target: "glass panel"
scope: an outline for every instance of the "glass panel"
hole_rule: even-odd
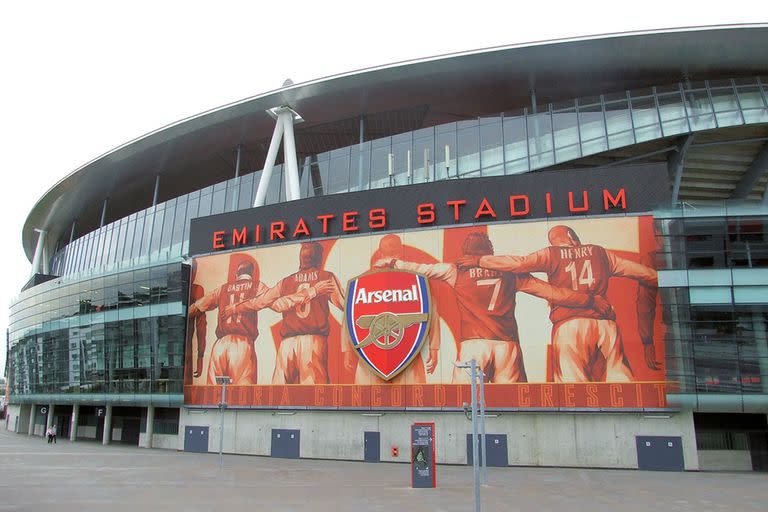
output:
[[[185,196],[182,200],[178,201],[175,210],[173,227],[171,236],[170,249],[170,256],[173,257],[181,254],[181,245],[183,238],[187,213],[187,199]]]
[[[730,304],[732,301],[730,287],[690,287],[690,302],[693,304]]]
[[[79,268],[77,269],[81,272],[85,271],[88,268],[91,254],[91,248],[93,244],[93,234],[91,233],[86,237],[81,249]]]
[[[664,136],[668,136],[676,134],[688,132],[688,123],[682,98],[679,92],[672,92],[674,93],[658,94],[658,101]]]
[[[457,176],[456,145],[456,140],[455,123],[452,123],[445,127],[443,133],[435,133],[435,140],[434,173],[434,180],[443,180],[448,178]]]
[[[165,209],[158,209],[155,213],[154,218],[149,252],[154,258],[159,251],[161,246],[162,238],[163,225],[165,217]]]
[[[733,89],[730,85],[725,87],[714,87],[710,89],[714,108],[716,113],[717,123],[719,127],[729,126],[742,124],[742,120],[738,102]]]
[[[227,182],[226,194],[225,203],[225,211],[227,212],[236,211],[238,208],[238,202],[240,187],[240,178],[236,178]]]
[[[659,119],[654,99],[651,95],[647,97],[635,98],[631,98],[632,110],[632,118],[634,123],[636,139],[637,143],[658,138],[662,136],[659,124]]]
[[[411,140],[410,133],[407,133],[402,136],[393,138],[392,155],[393,153],[393,185],[403,185],[411,183],[411,178],[408,174],[409,156],[410,155],[411,174],[413,171],[413,156],[411,152],[412,145]]]
[[[135,227],[135,219],[132,218],[121,220],[120,237],[118,243],[117,255],[116,256],[116,261],[120,262],[128,258],[129,260]]]
[[[464,177],[475,176],[479,176],[480,164],[480,149],[479,127],[475,121],[472,126],[457,130],[457,141],[458,175]]]
[[[114,229],[110,226],[105,232],[104,243],[104,248],[101,260],[100,265],[105,266],[109,264],[111,259],[114,255],[113,242],[113,233]]]
[[[601,104],[599,103],[591,103],[587,104],[579,104],[578,108],[580,129],[582,144],[582,155],[588,155],[598,153],[607,150],[606,131]]]
[[[239,190],[238,203],[237,208],[241,210],[250,208],[253,206],[254,184],[254,174],[249,174],[241,178],[241,185]]]
[[[210,215],[211,213],[212,192],[208,194],[201,194],[199,204],[197,216],[202,217]]]
[[[144,222],[145,216],[144,212],[139,212],[135,221],[135,227],[131,250],[130,258],[133,259],[138,258],[139,254],[141,254],[141,244],[144,227]]]
[[[350,184],[349,191],[354,191],[365,190],[369,188],[370,168],[370,144],[368,142],[361,145],[355,145],[351,147],[350,158],[351,158],[350,179]]]
[[[391,138],[377,140],[372,142],[371,171],[370,186],[372,189],[377,188],[382,188],[390,186],[390,178],[388,173],[389,169],[389,162],[391,150]]]
[[[716,127],[712,106],[706,90],[701,89],[699,90],[690,90],[685,92],[686,101],[688,106],[688,111],[691,118],[691,126],[693,130],[702,130],[714,128]]]
[[[349,188],[350,170],[350,156],[348,151],[344,151],[342,155],[335,156],[329,160],[329,165],[327,193],[332,194],[347,192]]]
[[[211,215],[219,214],[224,212],[225,208],[226,192],[226,188],[222,188],[213,192],[211,210]]]
[[[761,123],[768,122],[768,105],[766,105],[765,100],[760,91],[759,87],[755,86],[741,86],[737,88],[738,97],[746,123]]]
[[[173,205],[167,205],[165,211],[165,216],[163,221],[163,225],[161,239],[159,249],[161,253],[167,253],[168,249],[170,248],[172,235],[174,224],[174,218],[177,210],[175,200]],[[183,211],[181,215],[183,218]]]
[[[186,217],[184,223],[184,230],[182,246],[182,254],[187,254],[189,241],[189,235],[191,223],[191,219],[198,217],[199,198],[193,198],[191,197],[188,202]]]
[[[527,119],[528,125],[529,150],[530,154],[531,169],[544,167],[554,164],[554,159],[552,141],[551,115],[547,112],[533,115],[529,115]]]
[[[634,136],[632,124],[632,119],[628,103],[626,99],[621,99],[612,101],[606,102],[605,107],[606,111],[605,113],[609,147],[614,148],[634,144]]]
[[[425,134],[419,137],[415,137],[413,143],[413,153],[412,162],[413,168],[412,183],[421,183],[431,181],[434,176],[434,143],[433,130],[421,130]]]
[[[496,118],[483,121],[480,126],[480,159],[482,167],[482,176],[500,175],[504,174],[504,152],[502,126],[501,118]]]
[[[555,157],[557,162],[569,160],[577,158],[581,155],[581,149],[579,141],[578,120],[574,107],[557,111],[553,114],[553,118],[555,141]]]
[[[321,161],[317,161],[316,159],[310,158],[308,165],[306,167],[306,173],[309,187],[307,197],[322,196],[327,194],[328,181],[329,163],[327,160]]]
[[[265,199],[265,204],[273,204],[285,200],[285,195],[283,181],[283,165],[276,165],[273,169],[272,175],[271,175]]]

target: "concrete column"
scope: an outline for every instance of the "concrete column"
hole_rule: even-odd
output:
[[[240,176],[241,160],[241,154],[244,147],[243,144],[239,144],[236,146],[236,150],[235,173],[235,178],[238,178]]]
[[[43,258],[43,248],[45,244],[46,232],[47,231],[35,228],[35,232],[37,232],[38,236],[33,257],[32,263],[32,267],[31,276],[41,272],[41,262]]]
[[[105,224],[108,201],[108,198],[105,198],[103,202],[101,215],[100,220],[100,227],[103,227]]]
[[[72,443],[76,441],[77,430],[79,419],[79,404],[74,404],[73,406],[71,420],[70,430],[70,434],[69,438]]]
[[[157,174],[154,189],[152,206],[156,206],[158,201],[159,196],[160,178],[160,174]]]
[[[753,313],[753,331],[755,336],[756,350],[758,358],[758,364],[761,376],[762,386],[763,392],[768,392],[768,379],[763,378],[768,374],[768,335],[766,332],[766,326],[762,315],[758,313]]]
[[[146,426],[146,430],[145,437],[143,445],[144,448],[152,448],[152,443],[154,420],[155,412],[155,408],[152,404],[147,407]]]
[[[49,404],[48,409],[48,413],[46,423],[46,429],[51,427],[53,425],[54,413],[54,404]]]
[[[36,417],[37,409],[35,404],[31,404],[31,408],[30,412],[28,428],[28,435],[33,435],[34,433],[35,421]]]
[[[112,416],[112,405],[108,404],[105,408],[104,426],[102,444],[107,446],[111,440],[111,434],[112,428],[111,424]]]
[[[75,234],[76,226],[76,218],[72,223],[69,240],[70,245],[73,242]]]

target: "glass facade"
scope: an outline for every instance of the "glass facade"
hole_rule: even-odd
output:
[[[709,210],[695,211],[696,215],[685,218],[657,220],[660,251],[657,258],[664,311],[669,328],[666,335],[668,379],[678,383],[680,395],[688,395],[697,410],[723,410],[742,411],[757,410],[768,405],[768,215],[728,215],[726,208]]]
[[[391,136],[307,157],[299,164],[301,197],[311,197],[439,180],[523,173],[606,151],[664,137],[728,126],[768,122],[768,102],[765,80],[756,78],[682,84],[602,95],[491,116],[445,124]],[[189,227],[191,218],[251,208],[262,171],[257,171],[170,200],[109,224],[74,241],[55,253],[50,266],[54,275],[86,275],[179,260],[188,251]],[[274,168],[267,195],[269,204],[285,201],[282,165]]]
[[[718,217],[695,217],[666,221],[660,239],[660,246],[666,249],[658,255],[657,268],[665,269],[763,268],[768,267],[768,216],[738,216],[730,217],[720,216]]]
[[[27,290],[11,308],[9,335],[9,381],[11,394],[23,400],[24,395],[66,395],[73,401],[104,400],[107,394],[118,395],[127,400],[140,400],[142,396],[151,395],[156,402],[178,403],[182,392],[184,358],[185,312],[188,290],[188,274],[179,263],[145,268],[81,281],[57,279]]]
[[[122,218],[67,244],[60,243],[51,261],[51,273],[61,277],[27,290],[12,304],[9,333],[9,376],[12,396],[66,396],[75,401],[104,400],[106,395],[126,397],[129,401],[149,395],[177,404],[181,402],[187,279],[181,262],[188,249],[190,222],[192,218],[251,208],[261,173],[257,171],[186,194]],[[723,127],[768,122],[768,102],[765,81],[758,77],[733,80],[703,81],[601,95],[416,130],[306,157],[300,163],[300,183],[302,198],[466,177],[518,174],[650,140]],[[764,282],[749,277],[740,285],[735,271],[767,268],[768,250],[765,235],[767,217],[723,208],[723,213],[705,216],[698,212],[660,212],[658,269],[685,272],[685,283],[663,286],[664,313],[672,322],[666,338],[669,378],[680,383],[680,393],[724,393],[741,396],[768,394],[768,354],[766,350],[766,324],[768,316],[768,273]],[[267,199],[271,204],[285,201],[283,167],[274,168]],[[713,272],[728,272],[728,279],[711,278]]]

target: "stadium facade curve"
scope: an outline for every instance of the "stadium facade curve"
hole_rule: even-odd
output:
[[[768,466],[768,270],[768,25],[741,25],[620,34],[488,49],[378,67],[285,87],[183,120],[131,141],[84,165],[52,187],[31,210],[23,229],[23,247],[33,267],[29,281],[11,305],[8,340],[6,429],[37,436],[54,424],[68,438],[193,451],[216,451],[222,438],[225,452],[260,455],[407,462],[411,423],[434,422],[437,463],[468,463],[471,426],[463,410],[471,395],[468,374],[456,364],[474,359],[485,376],[489,462],[500,465],[766,470]]]

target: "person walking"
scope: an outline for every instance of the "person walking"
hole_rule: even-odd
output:
[[[51,426],[52,427],[48,427],[46,431],[47,440],[48,444],[51,444],[52,442],[53,437],[52,430],[53,427]]]
[[[51,426],[51,435],[53,443],[54,444],[56,444],[57,434],[57,427],[55,424]]]

